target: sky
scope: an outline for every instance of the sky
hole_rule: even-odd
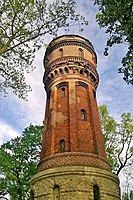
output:
[[[100,82],[97,91],[97,98],[98,104],[105,104],[108,106],[109,112],[116,120],[120,121],[120,115],[124,112],[129,112],[133,113],[133,89],[131,85],[127,85],[122,78],[122,74],[118,74],[117,70],[121,65],[121,59],[124,55],[127,49],[126,45],[117,45],[111,48],[109,52],[109,56],[105,57],[103,53],[106,43],[108,36],[105,32],[105,29],[100,29],[96,21],[95,16],[98,10],[96,6],[93,5],[93,1],[89,0],[77,0],[77,12],[85,16],[89,23],[89,24],[82,33],[78,31],[79,27],[75,26],[70,28],[69,32],[64,30],[64,27],[58,32],[58,36],[62,34],[78,34],[90,40],[93,45],[97,55],[98,59],[98,63],[97,67],[100,78]],[[46,95],[42,81],[44,72],[43,63],[43,58],[45,53],[46,45],[52,40],[52,36],[47,35],[44,39],[44,45],[36,54],[34,62],[35,70],[27,75],[27,82],[32,86],[32,92],[29,93],[28,100],[27,102],[21,99],[14,95],[11,91],[4,97],[4,93],[0,95],[0,144],[9,140],[13,138],[22,133],[25,128],[31,124],[39,124],[41,125],[44,119],[45,107]]]

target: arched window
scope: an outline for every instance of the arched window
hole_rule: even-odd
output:
[[[60,189],[59,185],[55,185],[55,187],[53,189],[54,200],[60,200]]]
[[[59,142],[59,152],[61,153],[65,152],[65,140],[63,139],[62,138]]]
[[[84,53],[83,49],[79,48],[79,55],[82,59],[84,57]]]
[[[54,71],[55,75],[58,75],[58,71],[56,70]]]
[[[94,200],[100,200],[100,196],[99,189],[98,185],[94,185],[93,188],[93,194]]]
[[[83,70],[81,68],[80,73],[81,74],[83,75]]]
[[[64,69],[60,68],[59,71],[62,75],[63,74],[63,70]]]
[[[60,57],[63,57],[63,49],[61,48],[59,49]]]
[[[65,87],[61,87],[60,90],[60,97],[65,97],[66,93]]]
[[[65,72],[68,73],[69,72],[67,67],[65,67]]]
[[[54,76],[52,72],[51,74],[51,78],[54,78]]]
[[[30,192],[30,200],[34,200],[34,193],[32,189]]]
[[[89,76],[89,72],[86,70],[85,69],[85,73],[87,77]]]
[[[81,109],[81,120],[83,121],[87,121],[87,113],[85,109]]]

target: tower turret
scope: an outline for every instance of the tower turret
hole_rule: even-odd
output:
[[[47,48],[44,59],[44,63],[45,71],[43,80],[47,94],[47,98],[42,142],[41,157],[38,167],[38,174],[32,179],[32,188],[34,192],[35,199],[48,199],[52,200],[56,199],[71,200],[78,199],[89,200],[114,200],[119,199],[119,189],[117,177],[111,173],[109,164],[108,164],[105,151],[104,140],[102,133],[96,98],[96,89],[98,85],[99,79],[97,71],[97,57],[93,47],[90,41],[78,35],[63,35],[51,41]]]

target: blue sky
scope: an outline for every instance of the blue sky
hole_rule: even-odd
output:
[[[122,74],[118,74],[117,70],[121,65],[121,59],[126,51],[126,46],[123,45],[115,46],[109,51],[109,57],[104,57],[103,53],[108,35],[105,33],[105,29],[100,29],[95,19],[95,15],[97,11],[97,7],[93,5],[92,0],[77,0],[77,10],[80,14],[84,15],[89,22],[89,24],[82,33],[78,31],[79,26],[71,27],[70,30],[67,34],[78,34],[89,39],[92,43],[94,47],[98,57],[98,71],[100,78],[100,83],[97,92],[97,100],[99,104],[105,104],[108,106],[110,114],[116,118],[114,119],[120,120],[120,115],[124,112],[129,112],[133,113],[133,105],[132,101],[133,97],[132,86],[128,85],[124,82],[122,78]],[[44,71],[43,66],[43,59],[45,51],[45,44],[47,44],[51,41],[52,37],[48,35],[44,39],[44,47],[39,50],[36,54],[36,57],[34,61],[34,65],[36,68],[34,71],[27,75],[27,81],[32,87],[32,91],[29,95],[27,102],[17,98],[10,90],[6,97],[1,93],[0,100],[0,143],[5,142],[13,138],[22,133],[25,127],[29,126],[29,124],[41,124],[44,119],[45,104],[46,96],[43,85],[42,80]],[[66,34],[63,28],[58,32],[58,36],[61,34]]]

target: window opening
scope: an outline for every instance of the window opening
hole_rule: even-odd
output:
[[[65,72],[68,73],[68,69],[69,68],[65,67]]]
[[[94,185],[93,188],[93,192],[94,200],[100,200],[100,196],[99,189],[98,185]]]
[[[61,48],[59,49],[60,55],[60,57],[63,57],[63,49]]]
[[[82,121],[87,121],[87,113],[85,109],[81,109],[81,117]]]
[[[59,142],[59,152],[61,153],[65,152],[65,140],[63,139],[62,138]]]
[[[87,78],[89,76],[89,72],[87,70],[85,71]]]
[[[82,59],[84,57],[84,53],[83,49],[79,48],[79,55]]]
[[[56,76],[58,73],[58,71],[57,70],[54,71],[55,73]]]
[[[63,73],[63,71],[60,67],[59,71],[62,75]]]
[[[94,76],[91,72],[90,74],[91,80],[95,79],[94,78]]]
[[[30,192],[30,200],[34,200],[34,193],[32,189]]]
[[[83,70],[80,70],[80,74],[84,75],[83,74]]]
[[[54,200],[60,200],[60,189],[59,185],[56,185],[53,190],[54,198]]]
[[[51,78],[54,78],[54,76],[52,72],[51,74]]]
[[[65,87],[61,87],[60,90],[60,97],[65,97],[65,92],[66,94]]]

